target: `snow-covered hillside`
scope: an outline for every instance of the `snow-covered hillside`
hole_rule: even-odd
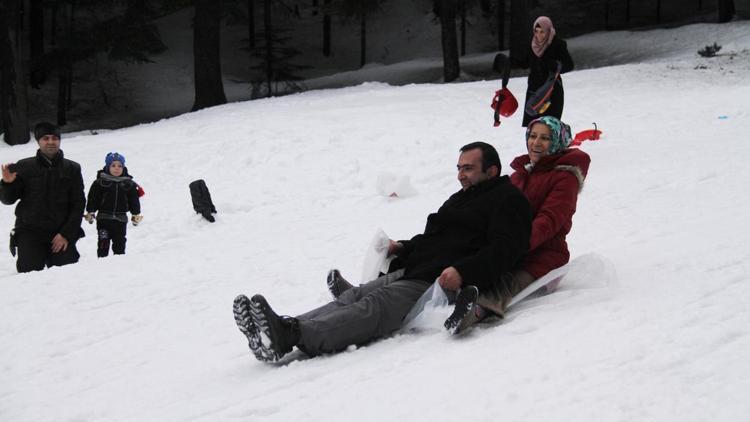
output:
[[[489,104],[498,81],[392,86],[375,83],[223,106],[121,130],[66,135],[61,143],[66,156],[82,164],[87,189],[109,150],[126,155],[128,168],[147,192],[142,200],[144,223],[129,230],[128,255],[97,260],[94,226],[84,225],[88,236],[80,241],[81,263],[31,274],[17,274],[10,254],[0,259],[0,421],[152,421],[195,420],[292,421],[479,420],[740,421],[750,414],[744,395],[750,387],[749,249],[746,245],[750,146],[746,135],[750,122],[750,22],[699,26],[625,34],[634,52],[622,52],[643,61],[565,74],[565,119],[577,132],[598,123],[604,139],[582,145],[593,159],[569,240],[576,266],[555,294],[521,304],[503,323],[477,329],[453,339],[437,327],[418,334],[399,335],[336,355],[305,359],[299,354],[277,366],[255,361],[233,321],[231,303],[237,294],[263,293],[278,312],[295,314],[326,302],[325,271],[334,266],[356,279],[371,235],[381,226],[392,238],[406,238],[422,230],[427,215],[460,186],[454,176],[459,146],[478,139],[492,142],[500,152],[506,174],[512,157],[525,152],[520,112],[494,129]],[[212,225],[192,212],[187,184],[204,177],[220,214]],[[375,181],[384,174],[408,176],[416,192],[402,199],[379,195]],[[571,45],[609,48],[613,34],[594,34],[570,41]],[[0,148],[3,163],[34,154],[36,144]],[[700,58],[694,51],[714,41],[725,46],[720,57]],[[643,59],[642,48],[667,44],[666,53]],[[13,226],[12,206],[0,211],[0,228]],[[512,78],[509,88],[522,99],[526,80]]]

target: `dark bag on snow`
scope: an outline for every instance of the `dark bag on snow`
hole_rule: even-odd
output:
[[[216,209],[213,203],[208,189],[203,178],[190,183],[189,185],[194,211],[200,214],[207,220],[211,222],[215,222],[215,218],[212,214],[217,213]]]

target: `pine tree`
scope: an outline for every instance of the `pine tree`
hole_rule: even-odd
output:
[[[43,65],[44,45],[44,12],[42,0],[30,0],[29,23],[30,51],[30,83],[33,88],[38,89],[46,80],[47,75]]]
[[[355,19],[359,21],[360,27],[360,68],[366,64],[367,41],[366,30],[368,17],[380,10],[382,0],[335,0],[331,5],[331,10],[334,10],[345,19]]]
[[[129,0],[124,3],[117,0],[47,0],[42,5],[51,10],[50,33],[50,42],[44,44],[46,48],[37,67],[31,70],[47,75],[57,77],[58,92],[57,97],[57,123],[62,126],[67,123],[68,113],[73,107],[73,87],[76,82],[87,81],[95,81],[99,88],[99,93],[105,105],[110,106],[110,96],[114,91],[111,86],[116,86],[117,74],[107,65],[115,60],[137,63],[149,62],[149,55],[158,53],[166,49],[153,22],[158,14],[149,7],[150,3],[143,0]],[[79,63],[86,64],[78,68]],[[44,80],[36,79],[41,84]]]
[[[527,66],[529,48],[532,34],[530,17],[529,0],[511,0],[510,45],[510,59],[513,66]]]
[[[450,82],[458,78],[460,73],[456,27],[456,0],[438,0],[436,10],[440,17],[441,29],[441,39],[443,55],[444,69],[444,82]]]
[[[274,25],[272,4],[271,0],[264,0],[263,20],[264,24],[260,45],[253,51],[253,56],[257,58],[258,63],[250,67],[254,74],[251,76],[252,98],[266,97],[300,91],[304,88],[297,82],[304,79],[296,74],[299,70],[309,69],[309,66],[298,65],[293,63],[293,58],[299,55],[300,51],[295,48],[286,46],[290,39],[286,34],[289,30]]]
[[[19,17],[24,16],[24,2],[20,0],[1,0],[0,5],[0,114],[1,126],[5,142],[11,145],[23,144],[29,142],[28,98],[27,89],[28,59],[27,55],[28,37],[22,28],[28,28],[28,25],[21,26]]]
[[[496,27],[498,40],[498,44],[497,49],[502,51],[505,47],[505,6],[505,0],[496,0],[496,7],[495,11],[496,19]]]

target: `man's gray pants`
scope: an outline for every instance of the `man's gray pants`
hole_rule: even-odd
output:
[[[336,300],[297,317],[299,323],[300,335],[298,347],[311,356],[343,350],[350,345],[358,345],[392,333],[400,328],[403,320],[423,293],[429,288],[430,283],[420,280],[399,279],[404,273],[400,271],[395,274],[391,273],[346,291]]]

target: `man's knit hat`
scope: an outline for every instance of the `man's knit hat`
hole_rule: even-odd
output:
[[[42,138],[47,135],[55,135],[59,140],[61,136],[59,127],[51,123],[47,122],[40,122],[35,126],[34,131],[34,135],[36,140],[38,141]]]
[[[537,123],[542,123],[549,127],[551,134],[552,141],[549,150],[549,154],[555,154],[564,150],[570,145],[571,139],[571,131],[570,126],[564,123],[552,116],[544,116],[531,121],[528,125],[526,135],[527,142],[533,126]]]
[[[108,168],[111,165],[113,161],[119,161],[124,167],[125,165],[125,157],[117,152],[111,152],[106,155],[105,159],[105,163]]]

